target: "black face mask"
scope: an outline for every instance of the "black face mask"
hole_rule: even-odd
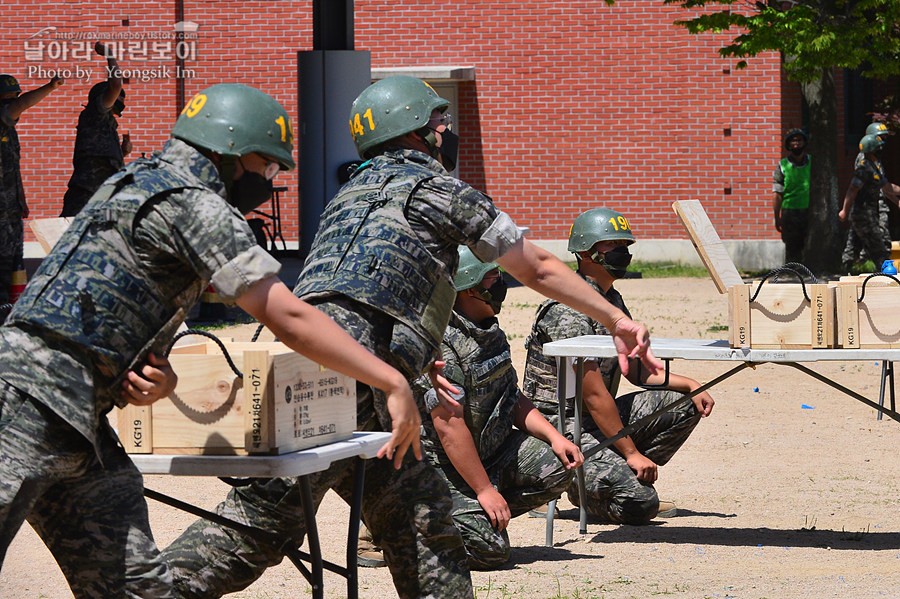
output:
[[[245,170],[241,177],[233,181],[228,194],[228,199],[242,214],[246,215],[256,208],[270,199],[273,193],[273,183],[261,174]]]
[[[805,146],[800,146],[802,147],[792,147],[790,150],[791,154],[795,156],[795,157],[799,157],[804,152],[805,148]]]
[[[490,288],[485,288],[480,284],[474,288],[484,302],[490,305],[495,315],[501,311],[502,304],[507,294],[508,287],[502,275],[501,275]]]
[[[442,139],[442,143],[439,149],[442,157],[442,163],[448,171],[454,170],[457,162],[459,142],[459,137],[454,133],[448,129],[440,133]]]
[[[602,254],[593,250],[591,252],[592,261],[604,267],[611,276],[617,279],[621,278],[626,274],[628,265],[631,263],[632,256],[626,246],[619,246]]]
[[[125,103],[123,99],[119,98],[114,103],[111,109],[112,113],[117,116],[121,116],[122,113],[125,107]]]

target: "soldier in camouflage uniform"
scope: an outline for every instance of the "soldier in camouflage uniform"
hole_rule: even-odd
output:
[[[20,85],[12,75],[2,74],[0,78],[0,305],[9,304],[13,273],[24,268],[23,256],[24,240],[23,219],[28,218],[29,212],[23,188],[20,167],[20,145],[15,127],[22,113],[38,103],[65,82],[61,79],[53,78],[45,85],[22,94]]]
[[[879,157],[885,142],[881,136],[874,134],[868,134],[861,139],[859,146],[862,157],[857,156],[853,178],[845,195],[839,217],[841,222],[850,222],[852,231],[878,271],[884,261],[890,257],[891,239],[887,224],[887,199],[900,206],[900,187],[889,182]],[[854,242],[851,237],[845,247],[842,259],[844,267],[849,268],[855,260],[855,249]]]
[[[418,434],[417,408],[404,377],[357,344],[327,316],[295,297],[276,276],[281,265],[257,245],[243,215],[269,198],[277,171],[294,167],[288,115],[276,101],[260,91],[241,85],[218,85],[197,94],[179,117],[162,152],[136,161],[108,181],[79,214],[40,267],[0,331],[0,560],[24,519],[30,523],[56,558],[76,597],[172,597],[171,575],[153,540],[142,492],[142,477],[119,444],[105,417],[114,405],[147,405],[170,392],[176,380],[162,354],[183,318],[211,282],[222,297],[231,300],[266,324],[281,340],[312,359],[381,388],[413,415],[402,452]]]
[[[665,464],[689,436],[701,417],[709,414],[715,402],[706,392],[693,397],[693,403],[665,413],[626,437],[585,460],[586,498],[579,497],[577,485],[573,480],[568,489],[568,496],[574,505],[584,505],[588,513],[603,521],[636,525],[645,524],[658,515],[660,502],[653,485],[658,475],[657,466]],[[623,373],[614,359],[593,359],[584,362],[583,393],[585,408],[582,425],[581,449],[585,453],[629,424],[678,399],[681,393],[693,391],[700,384],[686,377],[670,374],[668,390],[643,391],[615,397],[620,374],[625,374],[633,384],[661,384],[664,375],[635,369]],[[616,211],[597,208],[585,212],[576,219],[571,229],[568,248],[577,256],[579,274],[589,285],[626,313],[625,301],[613,286],[614,281],[624,275],[631,258],[626,246],[635,241],[628,220]],[[542,354],[542,345],[548,342],[584,335],[608,335],[605,325],[549,300],[540,306],[530,335],[526,342],[527,353],[523,392],[553,425],[559,426],[557,391],[557,361]],[[566,432],[570,435],[574,432],[574,375],[567,376]]]
[[[842,265],[845,271],[849,272],[853,265],[859,262],[865,246],[851,226],[848,233],[846,243],[842,255]],[[878,228],[882,233],[888,231],[889,215],[890,210],[886,200],[882,198],[878,205]],[[886,136],[891,134],[886,125],[875,121],[866,127],[866,135],[874,135],[886,142]],[[859,151],[854,162],[854,172],[863,165],[866,159],[865,152]],[[875,265],[880,268],[880,263]]]
[[[573,478],[575,468],[584,461],[577,446],[558,432],[518,390],[516,374],[511,361],[509,344],[496,319],[506,293],[506,286],[495,262],[482,263],[465,247],[460,247],[460,261],[455,280],[457,299],[443,341],[444,375],[461,392],[454,397],[463,405],[463,415],[456,415],[440,405],[427,377],[421,377],[413,387],[414,393],[427,412],[423,420],[423,445],[427,458],[449,486],[453,505],[453,521],[463,538],[471,569],[498,569],[509,560],[510,548],[507,527],[510,520],[559,496]]]
[[[646,331],[589,289],[564,263],[524,240],[509,216],[497,209],[488,196],[449,176],[439,159],[448,103],[423,81],[408,76],[393,76],[375,83],[363,91],[350,108],[350,127],[363,163],[327,206],[294,292],[328,314],[358,340],[413,381],[428,370],[434,382],[442,382],[433,368],[455,299],[452,277],[458,262],[457,246],[466,244],[481,261],[496,261],[520,281],[608,323],[622,343],[623,355],[639,356],[651,369],[660,366],[650,353]],[[367,461],[363,518],[382,549],[400,598],[474,596],[462,540],[452,521],[450,496],[445,482],[429,464],[397,452],[392,464],[379,460]],[[165,551],[176,578],[176,586],[184,597],[216,597],[245,587],[283,557],[280,551],[202,520],[193,525]],[[218,510],[257,527],[287,536],[299,545],[304,534],[297,479],[257,480],[234,489]],[[381,394],[363,386],[358,388],[357,425],[360,430],[390,430],[392,409]],[[349,460],[311,477],[316,506],[330,487],[348,499],[353,479]],[[438,398],[451,412],[460,408],[441,383],[437,390]]]
[[[124,157],[130,153],[132,146],[129,137],[124,137],[120,143],[116,117],[121,115],[125,105],[125,97],[120,70],[116,59],[101,42],[94,45],[97,53],[107,58],[108,79],[93,86],[88,95],[88,100],[79,117],[73,156],[74,171],[69,181],[63,204],[62,217],[74,216],[79,212],[102,183],[124,166]]]

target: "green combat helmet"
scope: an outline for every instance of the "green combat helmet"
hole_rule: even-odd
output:
[[[13,75],[3,74],[0,77],[0,94],[4,94],[14,92],[21,92],[21,88],[17,80]]]
[[[866,135],[860,140],[859,147],[860,151],[864,153],[873,153],[879,150],[884,146],[884,142],[882,138],[876,135]]]
[[[172,130],[172,136],[188,143],[195,147],[207,149],[223,156],[238,157],[255,152],[271,158],[279,163],[282,170],[291,170],[296,166],[292,156],[293,133],[289,117],[283,106],[270,96],[254,88],[239,84],[218,84],[207,88],[195,95],[182,111]]]
[[[353,103],[351,107],[349,124],[359,155],[364,159],[372,158],[378,146],[389,140],[426,127],[434,109],[444,113],[449,105],[449,101],[439,96],[431,86],[416,77],[400,75],[386,78],[372,84],[361,93]],[[426,136],[426,141],[433,157],[437,155],[436,138],[433,133]]]
[[[479,260],[471,251],[467,246],[458,246],[459,259],[459,263],[454,281],[455,291],[463,291],[479,285],[486,274],[492,270],[499,268],[499,265],[495,262],[486,263]]]
[[[587,211],[578,216],[572,225],[569,236],[568,251],[575,253],[590,250],[598,241],[615,240],[626,240],[630,246],[635,240],[628,220],[620,213],[610,209],[596,208]]]
[[[878,136],[887,135],[891,133],[890,131],[884,123],[874,122],[867,126],[865,133],[867,136],[872,135]]]

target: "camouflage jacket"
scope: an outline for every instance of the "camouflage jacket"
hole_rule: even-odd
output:
[[[443,375],[462,392],[458,399],[463,408],[463,416],[483,464],[488,466],[512,431],[515,407],[518,395],[517,376],[512,364],[509,344],[496,319],[491,319],[484,328],[454,310],[442,344],[443,359],[446,363]],[[423,375],[416,382],[413,389],[418,401],[428,412],[423,418],[423,447],[433,463],[445,465],[450,463],[442,447],[429,412],[437,406],[437,400],[428,377]]]
[[[458,260],[457,245],[467,245],[482,261],[492,261],[506,252],[522,236],[511,219],[496,208],[490,198],[461,181],[449,176],[440,163],[424,153],[411,150],[396,150],[378,156],[362,165],[327,206],[304,268],[293,291],[304,300],[340,294],[380,310],[412,328],[436,354],[455,298],[452,283]]]
[[[538,308],[531,332],[525,343],[527,351],[526,366],[523,383],[523,392],[546,417],[558,416],[557,383],[557,359],[543,355],[542,348],[544,343],[585,335],[610,335],[604,325],[577,311],[554,300],[547,300]],[[606,387],[614,392],[620,373],[617,357],[599,360],[600,367]],[[605,293],[594,281],[581,275],[588,284],[614,306],[620,309],[630,317],[622,296],[612,287]],[[574,416],[574,409],[570,401],[567,405],[567,415]]]
[[[0,377],[45,404],[92,442],[104,416],[118,400],[124,372],[142,364],[150,350],[162,353],[177,326],[210,282],[225,301],[241,297],[255,282],[277,273],[281,265],[258,246],[244,217],[223,198],[224,188],[212,162],[180,140],[170,140],[162,152],[149,159],[135,161],[100,190],[77,217],[40,267],[0,331]]]
[[[863,153],[862,159],[858,156],[855,162],[855,168],[853,178],[851,184],[860,188],[853,205],[854,209],[857,204],[865,204],[876,205],[879,200],[883,197],[882,187],[889,183],[884,168],[879,160],[868,160]]]

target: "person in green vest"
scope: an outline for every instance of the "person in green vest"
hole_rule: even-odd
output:
[[[780,233],[785,246],[785,263],[803,262],[803,251],[808,225],[809,187],[810,183],[811,159],[807,153],[808,135],[802,130],[797,128],[789,130],[784,139],[784,146],[789,155],[779,161],[773,176],[773,204],[775,227]]]

